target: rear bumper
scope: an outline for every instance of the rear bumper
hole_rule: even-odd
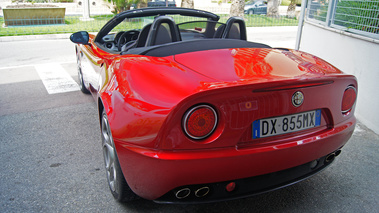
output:
[[[202,184],[179,187],[167,193],[163,196],[153,201],[159,203],[173,203],[178,204],[201,203],[206,203],[218,201],[223,201],[248,197],[282,188],[296,183],[308,178],[321,171],[331,164],[334,161],[335,151],[327,156],[325,156],[314,161],[298,166],[280,171],[253,177],[221,182],[206,184]],[[183,190],[188,190],[188,196],[184,198],[178,198],[180,192],[184,193]],[[234,189],[230,191],[227,191],[228,184],[234,184]]]
[[[240,149],[236,147],[224,149],[218,149],[195,151],[164,151],[141,148],[128,145],[116,140],[115,143],[120,163],[125,177],[129,185],[134,192],[143,198],[153,200],[157,202],[172,203],[211,202],[217,200],[224,200],[245,197],[293,184],[322,170],[332,162],[325,163],[325,156],[339,149],[347,142],[354,130],[356,119],[352,117],[346,122],[334,128],[324,131],[317,135],[298,141],[293,141],[280,144]],[[203,186],[210,187],[210,192],[205,196],[199,199],[194,196],[188,196],[188,199],[175,199],[176,190],[186,187],[195,189]],[[232,193],[225,193],[225,184],[234,181],[239,189]],[[318,165],[312,169],[310,165],[314,160],[318,160]]]

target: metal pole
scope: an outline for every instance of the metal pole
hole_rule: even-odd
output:
[[[166,6],[167,8],[168,6],[168,0],[165,0]]]
[[[89,0],[83,0],[83,17],[79,19],[82,21],[87,21],[94,20],[90,18],[90,7]]]
[[[89,19],[90,17],[90,13],[89,0],[83,0],[83,19]]]
[[[296,40],[295,49],[299,51],[301,39],[303,26],[304,23],[305,11],[307,7],[308,0],[302,0],[301,10],[300,14],[299,18],[300,17],[298,25],[297,37]]]

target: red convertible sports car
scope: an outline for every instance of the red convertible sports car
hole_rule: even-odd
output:
[[[130,201],[140,197],[162,203],[199,203],[241,198],[291,185],[315,174],[330,165],[353,133],[356,121],[354,111],[357,92],[356,77],[346,74],[319,58],[301,51],[279,48],[273,48],[268,45],[246,41],[246,27],[242,18],[231,17],[224,23],[218,22],[220,16],[204,11],[180,8],[146,8],[123,12],[115,16],[95,35],[82,31],[72,34],[70,39],[75,43],[80,85],[83,93],[91,93],[97,102],[107,178],[111,192],[117,201]]]

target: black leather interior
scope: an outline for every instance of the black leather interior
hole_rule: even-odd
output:
[[[173,42],[181,41],[181,38],[179,30],[172,17],[166,16],[157,16],[151,26],[146,42],[145,46],[151,46]]]

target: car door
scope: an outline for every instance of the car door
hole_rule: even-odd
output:
[[[98,54],[98,50],[95,44],[92,43],[92,45],[83,45],[82,52],[83,52],[81,60],[81,64],[82,68],[84,83],[85,81],[88,86],[89,84],[89,89],[94,95],[99,89],[99,79],[101,71],[104,69],[104,61],[102,57]]]

